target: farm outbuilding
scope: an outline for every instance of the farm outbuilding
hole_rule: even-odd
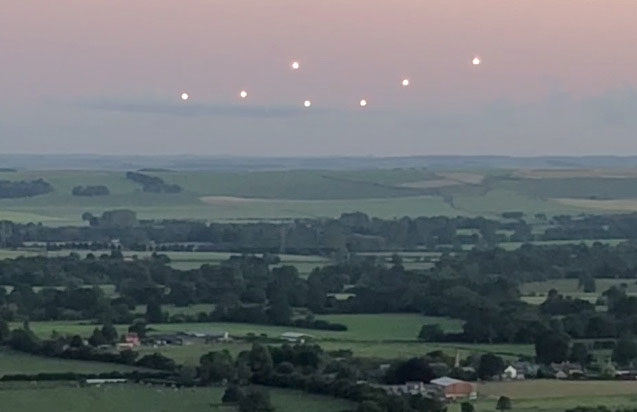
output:
[[[464,397],[475,398],[477,397],[477,392],[476,385],[472,383],[448,377],[440,377],[442,378],[435,379],[431,381],[431,384],[436,385],[442,388],[446,398],[452,398],[452,399]]]

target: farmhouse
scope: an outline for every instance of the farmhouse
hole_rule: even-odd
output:
[[[448,377],[441,377],[431,381],[431,384],[441,387],[446,398],[452,399],[464,397],[468,397],[473,399],[477,397],[477,390],[475,384],[468,382]]]
[[[516,368],[511,365],[509,365],[504,371],[502,374],[502,378],[506,380],[513,380],[518,379],[518,372]],[[523,379],[524,374],[519,374],[521,375]]]
[[[140,346],[140,340],[138,334],[133,332],[130,332],[125,335],[123,335],[122,340],[123,341],[117,344],[117,349],[131,349]]]
[[[523,363],[515,363],[508,366],[504,371],[501,376],[503,380],[524,380],[528,374],[528,376],[533,376],[537,375],[537,368],[534,369],[533,365],[530,364],[526,365]]]
[[[214,331],[206,333],[205,338],[206,343],[214,343],[227,342],[231,341],[231,339],[228,332],[226,331]]]
[[[554,373],[555,378],[560,379],[573,379],[582,378],[586,376],[584,371],[580,364],[576,363],[566,362],[560,363],[551,363],[550,367]]]
[[[151,335],[144,339],[144,343],[148,345],[162,346],[165,345],[186,345],[208,343],[206,344],[228,342],[231,340],[228,332],[224,331],[213,331],[205,333],[194,331],[183,331],[175,333]]]
[[[281,338],[287,341],[291,342],[300,343],[305,343],[306,339],[311,339],[314,337],[311,335],[297,332],[293,332],[289,331],[281,334]]]
[[[418,395],[430,398],[435,398],[444,399],[445,396],[441,387],[436,385],[426,384],[422,382],[406,382],[405,384],[399,385],[372,385],[383,389],[387,393],[391,395]]]

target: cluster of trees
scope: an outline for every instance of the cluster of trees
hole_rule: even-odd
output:
[[[142,185],[142,189],[144,192],[157,193],[178,193],[182,191],[182,189],[179,185],[173,184],[168,184],[164,182],[164,180],[158,177],[136,172],[130,171],[126,173],[126,178],[134,182]]]
[[[314,393],[349,399],[359,403],[359,411],[431,412],[444,410],[444,405],[440,399],[417,396],[404,396],[388,395],[382,388],[366,383],[358,383],[363,379],[368,381],[381,383],[385,381],[383,376],[378,376],[378,365],[373,363],[367,364],[358,359],[351,358],[334,357],[324,352],[318,345],[292,345],[285,344],[280,347],[266,346],[255,343],[250,351],[244,351],[235,358],[227,351],[211,352],[201,357],[199,369],[200,384],[230,383],[223,400],[230,402],[238,402],[241,409],[241,386],[251,384],[296,389]],[[434,375],[421,375],[421,370],[429,368],[425,361],[420,362],[412,360],[394,366],[392,374],[402,380],[413,377],[422,378],[428,382]],[[268,405],[261,399],[258,403]]]
[[[67,320],[94,319],[119,323],[131,323],[137,316],[134,311],[138,305],[147,305],[147,321],[154,323],[196,321],[231,321],[264,324],[272,324],[332,330],[347,330],[343,325],[330,323],[310,316],[293,318],[292,306],[311,307],[320,310],[314,302],[320,300],[294,267],[286,266],[269,269],[269,263],[278,261],[274,258],[249,256],[233,258],[219,266],[206,265],[190,271],[178,271],[167,265],[169,259],[159,254],[149,259],[126,261],[119,251],[97,257],[89,253],[83,260],[76,254],[56,258],[34,257],[0,261],[0,284],[13,286],[10,294],[4,287],[0,287],[0,316],[8,320],[24,318],[35,320]],[[214,311],[193,316],[177,315],[170,317],[161,311],[161,304],[184,306],[197,303],[215,303]],[[99,285],[115,285],[118,297],[107,296]]]
[[[409,312],[457,318],[465,321],[462,332],[449,334],[433,326],[423,328],[419,338],[430,341],[495,342],[535,343],[546,334],[563,334],[569,338],[618,338],[627,333],[637,334],[637,297],[629,296],[622,287],[610,288],[602,296],[608,312],[598,312],[591,303],[562,296],[553,290],[541,306],[529,305],[520,300],[518,287],[521,282],[551,278],[573,278],[609,276],[630,277],[635,275],[637,245],[625,244],[614,247],[597,244],[591,247],[581,245],[549,246],[526,246],[514,251],[480,250],[442,256],[436,266],[422,273],[406,270],[397,257],[390,266],[370,258],[353,256],[341,263],[316,269],[304,280],[293,266],[271,267],[279,260],[274,256],[237,256],[217,265],[204,265],[198,269],[179,271],[171,268],[167,257],[155,254],[149,259],[126,261],[118,251],[97,257],[90,254],[81,260],[77,255],[55,258],[32,257],[0,262],[0,284],[14,286],[10,294],[0,287],[0,311],[6,319],[25,318],[43,320],[66,319],[97,319],[129,324],[134,318],[136,305],[171,304],[182,306],[198,303],[214,303],[215,311],[187,319],[169,318],[159,310],[149,321],[227,321],[298,326],[340,330],[345,327],[315,319],[311,314]],[[99,287],[85,287],[113,283],[119,295],[115,298],[107,297]],[[300,319],[293,316],[292,307],[306,308],[310,316]],[[347,291],[352,296],[343,302],[330,296]],[[36,292],[32,286],[48,286]]]
[[[111,343],[117,338],[117,334],[112,325],[106,324],[100,329],[96,329],[87,343],[80,335],[63,335],[53,332],[49,339],[40,339],[30,330],[29,323],[25,321],[23,327],[9,331],[7,324],[4,320],[0,320],[0,341],[15,350],[43,356],[81,360],[106,362],[124,364],[173,372],[178,368],[175,362],[158,353],[146,355],[137,360],[139,354],[131,350],[125,350],[117,352],[99,350],[94,344],[101,345],[110,339]],[[102,341],[98,342],[95,339],[96,335],[100,335]]]
[[[103,196],[111,194],[108,187],[103,185],[89,185],[85,186],[77,186],[73,187],[72,192],[72,196],[89,196],[87,197],[96,196]]]
[[[16,181],[0,180],[0,198],[17,198],[30,197],[48,193],[52,191],[53,189],[52,185],[42,179],[36,179],[38,180],[24,181]]]
[[[118,238],[127,248],[147,248],[151,242],[158,245],[173,245],[176,249],[184,247],[181,243],[196,242],[201,250],[227,250],[247,252],[330,253],[375,251],[382,250],[445,249],[458,251],[462,245],[473,245],[482,248],[494,247],[501,242],[561,239],[591,239],[620,238],[633,239],[637,237],[637,214],[575,219],[557,217],[545,234],[533,234],[530,226],[522,219],[491,220],[486,218],[452,217],[424,217],[387,220],[369,217],[362,213],[347,213],[336,219],[298,219],[292,222],[224,223],[210,223],[180,220],[144,221],[134,227],[121,227],[113,228],[96,226],[91,228],[63,227],[49,227],[32,224],[12,224],[11,236],[6,239],[9,244],[18,246],[27,241],[76,243],[81,242],[99,242],[106,243]],[[175,192],[177,187],[166,184],[160,179],[133,172],[128,172],[135,181],[146,182],[146,191]]]
[[[134,312],[137,305],[147,305],[155,312],[147,314],[149,322],[180,321],[227,321],[298,326],[338,330],[345,327],[315,319],[313,314],[407,312],[463,319],[464,325],[461,333],[445,333],[434,326],[423,328],[419,338],[429,341],[532,343],[537,345],[539,359],[562,360],[572,358],[583,359],[581,348],[572,347],[571,340],[585,338],[604,339],[633,338],[625,335],[637,335],[637,297],[629,296],[623,287],[614,287],[603,293],[602,300],[609,310],[599,313],[591,303],[562,296],[556,291],[551,291],[542,306],[529,305],[521,300],[518,287],[521,283],[535,280],[573,278],[584,284],[601,277],[635,278],[637,274],[637,244],[627,243],[614,246],[596,244],[592,246],[576,245],[524,246],[516,250],[490,249],[444,254],[432,269],[417,271],[406,270],[397,256],[390,265],[372,258],[353,255],[337,264],[316,268],[305,280],[293,266],[272,266],[280,261],[276,256],[268,254],[235,256],[217,265],[204,265],[197,269],[181,271],[170,268],[168,257],[156,254],[145,260],[125,260],[118,250],[98,257],[89,253],[83,260],[76,255],[54,258],[34,257],[0,261],[0,284],[13,286],[10,293],[0,287],[0,315],[6,319],[94,319],[130,324],[136,317]],[[184,306],[197,303],[213,303],[216,309],[192,318],[170,318],[161,312],[161,304]],[[623,364],[630,356],[629,345],[623,343],[615,358]],[[107,297],[97,285],[114,284],[118,297]],[[565,344],[540,345],[545,336],[565,340]],[[304,308],[308,316],[300,319],[293,315],[292,307]],[[338,300],[330,296],[345,292],[351,295],[347,300]],[[547,347],[552,355],[543,356],[541,347]],[[37,293],[32,286],[44,286]]]

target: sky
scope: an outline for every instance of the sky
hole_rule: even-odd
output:
[[[637,154],[637,52],[637,0],[145,0],[0,0],[0,153],[190,154],[280,156],[367,155],[384,156],[450,154],[554,155]],[[293,59],[301,62],[299,71],[289,68]],[[402,78],[410,78],[410,87],[401,87]],[[239,99],[240,90],[248,90],[248,99]],[[480,66],[470,64],[475,55],[481,58]],[[302,108],[305,99],[312,100],[312,108]],[[358,103],[364,98],[369,104],[363,110]],[[189,93],[189,101],[179,99],[182,92]]]

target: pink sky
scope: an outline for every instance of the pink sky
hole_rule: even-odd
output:
[[[173,104],[180,91],[187,90],[196,104],[236,104],[238,90],[249,89],[251,105],[294,105],[310,97],[316,107],[343,110],[354,109],[357,100],[365,96],[373,107],[399,111],[470,112],[498,100],[533,105],[562,92],[572,99],[586,99],[635,85],[637,54],[633,48],[637,37],[637,2],[630,0],[267,0],[18,0],[4,2],[0,9],[0,108],[12,116],[0,119],[6,126],[5,135],[24,137],[24,148],[13,139],[4,143],[10,150],[33,151],[48,132],[63,139],[70,123],[83,116],[82,107],[68,108],[54,115],[46,108],[53,102],[67,103],[108,99],[126,103],[149,99],[159,104]],[[148,136],[155,133],[147,123],[129,114],[106,114],[100,119],[113,134],[133,133]],[[188,125],[180,119],[181,129],[195,146],[203,140],[206,126],[205,118]],[[330,125],[330,134],[363,135],[369,131],[345,121]],[[259,128],[274,127],[251,120],[252,126],[240,129],[247,146],[258,137]],[[114,150],[100,142],[89,142],[79,151]],[[292,57],[301,60],[302,68],[297,74],[287,68]],[[415,127],[397,134],[415,139],[422,131]],[[290,127],[290,133],[317,125],[311,121]],[[469,64],[474,55],[482,56],[483,64],[476,69]],[[381,145],[372,149],[379,154],[399,154]],[[413,86],[406,90],[399,86],[401,78],[410,77]],[[224,145],[225,152],[241,153],[241,141],[236,146]],[[275,132],[286,134],[285,125],[278,124]],[[78,140],[69,136],[69,145]],[[294,152],[305,154],[300,146]],[[181,152],[197,151],[186,147]]]

